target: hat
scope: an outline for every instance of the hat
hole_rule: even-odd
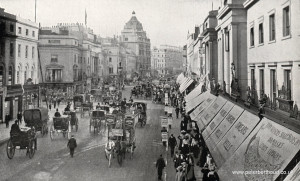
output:
[[[18,120],[15,120],[15,123],[18,123]]]
[[[74,138],[74,135],[71,135],[71,138]]]

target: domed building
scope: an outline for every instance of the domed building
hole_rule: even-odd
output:
[[[121,41],[124,46],[130,49],[136,54],[137,58],[137,63],[135,69],[136,69],[138,74],[143,75],[150,75],[151,60],[150,45],[150,40],[147,36],[145,31],[143,29],[142,23],[138,21],[138,20],[134,11],[133,10],[131,19],[125,24],[124,28],[121,33]]]

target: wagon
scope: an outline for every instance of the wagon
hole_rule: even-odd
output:
[[[94,130],[94,133],[99,132],[102,126],[103,126],[103,128],[107,127],[105,125],[106,118],[105,120],[105,111],[103,110],[94,110],[92,113],[92,115],[90,119],[90,133],[93,126]]]
[[[70,125],[71,117],[69,116],[64,115],[60,117],[55,117],[53,118],[53,122],[50,128],[50,136],[51,140],[53,140],[55,135],[59,135],[57,134],[62,133],[63,135],[63,137],[69,138],[70,136]]]
[[[147,116],[146,112],[147,108],[147,104],[143,102],[134,102],[134,105],[136,108],[135,112],[139,113],[138,114],[139,119],[139,123],[141,123],[141,127],[145,126],[147,121]]]
[[[135,145],[135,128],[136,122],[134,117],[130,115],[126,115],[125,118],[125,125],[126,141],[126,151],[130,153],[130,157],[132,160],[133,156],[134,150],[136,146]]]
[[[77,133],[79,125],[78,118],[75,111],[66,111],[62,114],[65,115],[67,115],[72,119],[70,120],[71,128],[73,131],[73,126],[75,126],[75,130]]]
[[[89,112],[88,113],[90,117],[90,112],[93,108],[93,103],[92,102],[88,102],[86,103],[82,103],[80,110],[81,112],[81,117],[83,118],[85,114],[85,112]]]
[[[26,127],[34,127],[35,129],[35,131],[40,131],[42,136],[43,136],[48,133],[48,126],[47,124],[49,119],[48,110],[47,108],[39,107],[41,108],[28,109],[24,111],[24,119]]]
[[[16,132],[18,133],[11,132],[10,134],[10,138],[7,143],[7,149],[6,147],[7,153],[7,155],[9,159],[12,159],[15,153],[16,148],[17,149],[22,150],[26,150],[26,156],[28,155],[30,159],[34,156],[36,148],[36,132],[34,128],[23,127],[25,128],[20,128],[21,130],[21,132]]]

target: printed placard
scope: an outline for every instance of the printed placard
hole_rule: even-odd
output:
[[[211,135],[212,143],[213,148],[217,147],[216,146],[227,132],[239,117],[244,110],[240,107],[236,105],[231,109],[231,110],[226,116],[220,124]],[[213,156],[219,153],[214,152],[214,148],[213,150],[210,150]]]
[[[219,167],[229,158],[233,155],[236,150],[251,132],[259,122],[259,118],[255,115],[247,111],[244,111],[238,119],[230,129],[225,135],[222,140],[218,143],[215,152],[216,152],[220,153],[215,155],[214,159]]]
[[[187,103],[194,99],[196,97],[201,94],[201,90],[203,83],[204,82],[200,82],[200,84],[196,87],[186,96],[185,95],[185,100]]]
[[[297,133],[268,119],[264,118],[256,127],[236,151],[221,167],[218,171],[221,180],[241,181],[256,180],[275,180],[287,165],[293,158],[300,148],[300,135]],[[247,174],[233,174],[237,171],[247,171]]]
[[[168,125],[168,121],[167,117],[161,117],[161,127],[167,127]]]
[[[173,121],[173,118],[172,117],[168,117],[168,125],[172,125]]]
[[[167,112],[168,114],[172,114],[173,112],[173,107],[169,106]]]
[[[111,129],[111,136],[123,136],[123,129]]]
[[[168,133],[166,132],[161,132],[162,137],[162,141],[168,141]]]
[[[227,101],[226,99],[220,96],[218,97],[217,97],[215,101],[211,104],[210,105],[208,108],[203,111],[201,116],[199,118],[204,124],[206,127],[210,122],[216,115],[223,106]]]
[[[204,139],[207,140],[208,138],[211,134],[218,126],[223,120],[227,115],[233,107],[235,105],[231,102],[229,101],[228,100],[225,104],[213,119],[205,129],[202,134]]]
[[[211,94],[207,91],[199,95],[191,101],[188,103],[186,103],[186,112],[189,112],[200,104],[206,99],[207,99],[209,95],[213,95]]]
[[[209,96],[192,112],[194,112],[193,116],[193,118],[191,115],[191,119],[196,121],[200,121],[199,118],[199,114],[212,103],[215,101],[216,98],[217,97],[211,94],[209,94]],[[194,117],[194,115],[195,115],[197,116]],[[200,129],[202,129],[201,127]]]

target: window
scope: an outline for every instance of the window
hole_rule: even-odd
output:
[[[109,67],[109,74],[113,74],[113,67]]]
[[[288,6],[284,8],[283,11],[283,36],[289,36],[290,34],[290,19],[289,10],[289,6]]]
[[[14,51],[14,45],[12,41],[10,44],[10,56],[13,57]]]
[[[25,49],[25,58],[28,58],[28,46],[26,44]]]
[[[271,41],[275,40],[275,14],[273,14],[269,16],[269,40]]]
[[[32,47],[32,60],[35,56],[35,47]]]
[[[250,46],[254,46],[254,27],[253,27],[251,28],[250,29]]]
[[[76,53],[74,56],[74,62],[76,65]]]
[[[83,62],[85,65],[86,61],[85,56],[83,59]]]
[[[32,31],[32,37],[35,37],[35,31]]]
[[[18,27],[18,34],[21,34],[22,32],[22,28],[20,27]]]
[[[25,69],[24,74],[24,83],[26,83],[27,77],[27,71]]]
[[[276,94],[276,89],[277,85],[276,81],[277,83],[276,76],[276,71],[275,69],[271,69],[270,72],[270,91],[271,99],[274,103],[275,102]]]
[[[21,44],[18,44],[18,57],[21,57]]]
[[[8,77],[8,85],[12,85],[13,76],[12,78],[13,74],[13,70],[12,66],[9,67],[9,70],[8,74],[9,72]]]
[[[26,36],[28,36],[29,32],[28,28],[27,30],[26,28]]]
[[[109,58],[109,62],[112,62],[112,58],[110,56]]]
[[[51,55],[51,63],[57,63],[58,61],[58,55]]]
[[[286,89],[287,95],[286,93],[286,98],[287,100],[291,100],[291,85],[292,87],[291,82],[291,70],[284,70],[284,85]]]
[[[88,65],[89,63],[89,56],[88,58]]]
[[[2,66],[0,66],[0,87],[4,86],[3,85],[4,80],[3,79],[4,75],[3,77],[4,73],[4,67]]]
[[[16,79],[17,83],[18,85],[20,82],[20,78],[19,80],[20,76],[19,74],[20,74],[18,70],[16,75],[17,77],[16,76],[17,80]]]
[[[10,24],[10,32],[14,32],[14,25],[12,24]]]
[[[128,41],[128,38],[125,38],[125,41]]]
[[[255,86],[255,69],[251,69],[251,89],[254,90]]]
[[[259,44],[265,43],[264,42],[264,36],[263,27],[263,23],[260,23],[259,26]]]
[[[228,53],[229,49],[229,32],[226,28],[225,33],[225,51],[227,51]]]
[[[264,84],[265,86],[264,81],[264,69],[260,69],[259,74],[260,72],[260,92],[261,90],[260,95],[262,96],[264,93]]]

